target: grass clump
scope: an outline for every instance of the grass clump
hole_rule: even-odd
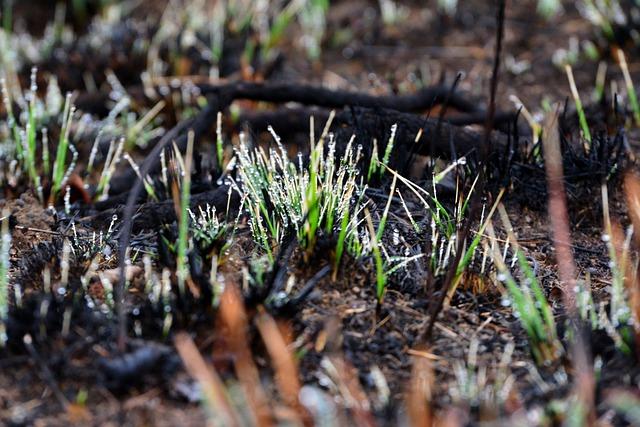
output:
[[[36,83],[37,71],[34,67],[31,74],[31,83],[29,88],[22,96],[20,90],[15,88],[11,90],[6,80],[1,80],[3,100],[7,114],[7,118],[0,147],[0,183],[15,187],[26,181],[32,186],[41,202],[44,203],[44,184],[49,187],[49,204],[54,203],[64,188],[66,182],[74,168],[77,160],[77,152],[70,142],[69,134],[75,111],[69,94],[63,99],[55,78],[50,79],[45,99],[40,98],[37,93],[38,88]],[[60,125],[60,135],[53,164],[51,164],[47,126],[56,124]],[[22,112],[16,117],[13,107],[14,102]],[[73,154],[72,159],[68,160],[69,153]]]
[[[609,209],[609,200],[607,187],[603,184],[601,188],[603,211],[604,233],[601,239],[605,242],[609,256],[609,268],[611,272],[611,286],[608,288],[610,295],[608,316],[604,311],[602,306],[598,318],[597,328],[605,330],[612,338],[618,348],[625,352],[629,353],[633,344],[633,333],[634,323],[632,314],[634,299],[630,297],[637,285],[636,278],[637,273],[637,259],[632,258],[631,243],[634,231],[630,226],[624,234],[619,225],[612,221]]]
[[[492,259],[498,271],[498,281],[504,283],[506,297],[505,304],[512,304],[515,312],[528,337],[534,359],[538,365],[548,365],[558,359],[562,353],[562,345],[558,339],[557,330],[552,310],[534,271],[531,267],[518,243],[514,234],[505,209],[500,205],[498,209],[503,223],[507,229],[508,234],[507,247],[510,241],[514,254],[511,266],[517,265],[522,273],[519,281],[512,274],[505,257],[506,251],[501,255],[495,233],[491,224],[487,228],[493,244]]]
[[[359,183],[357,164],[361,155],[361,148],[354,148],[353,141],[348,142],[341,160],[336,157],[336,143],[331,134],[325,144],[325,136],[312,146],[308,164],[303,166],[303,158],[299,155],[297,164],[289,160],[287,153],[276,134],[272,131],[276,145],[267,152],[262,148],[250,148],[245,140],[236,151],[237,165],[237,182],[232,183],[241,196],[244,209],[249,218],[249,225],[255,240],[271,259],[274,247],[281,244],[289,233],[294,233],[301,247],[308,251],[314,247],[318,234],[323,233],[331,236],[335,234],[339,236],[337,253],[341,256],[345,248],[353,253],[359,245],[353,244],[353,238],[358,235],[356,223],[359,207],[352,207],[352,199],[362,194],[366,188]]]

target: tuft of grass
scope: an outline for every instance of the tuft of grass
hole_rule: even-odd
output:
[[[75,110],[71,102],[71,94],[67,95],[63,112],[60,118],[62,99],[56,78],[49,79],[46,98],[42,99],[37,96],[38,88],[36,82],[37,70],[34,66],[31,71],[30,88],[23,93],[18,86],[11,90],[7,79],[1,81],[3,101],[7,112],[6,126],[8,131],[0,145],[0,166],[3,170],[0,174],[0,179],[15,187],[23,183],[28,183],[43,204],[44,202],[42,182],[51,182],[51,187],[49,203],[53,204],[66,186],[66,182],[75,167],[77,153],[74,146],[70,143],[69,134]],[[56,122],[60,122],[61,130],[52,172],[47,127]],[[14,101],[22,111],[20,120],[16,119],[13,107]],[[73,154],[70,162],[67,158],[69,151]],[[41,135],[41,141],[38,145],[38,135]]]
[[[494,245],[493,260],[499,272],[498,279],[504,283],[509,297],[524,329],[527,333],[535,361],[540,365],[547,365],[558,359],[562,352],[562,345],[558,339],[554,316],[548,301],[536,276],[518,243],[504,206],[500,204],[498,208],[502,222],[507,231],[508,239],[505,248],[505,254],[510,241],[512,247],[514,259],[520,269],[522,277],[520,284],[515,280],[507,266],[506,260],[497,248],[500,245]],[[492,240],[496,241],[495,233],[491,224],[488,229]]]
[[[595,327],[605,330],[613,340],[618,348],[627,354],[631,353],[634,340],[634,336],[640,336],[636,318],[640,310],[637,290],[638,258],[632,256],[631,243],[635,229],[631,225],[624,234],[619,224],[611,220],[609,210],[608,191],[604,183],[601,189],[602,195],[604,231],[602,238],[606,245],[609,255],[609,266],[611,273],[611,285],[609,289],[610,296],[609,313],[604,313],[603,306],[597,316],[598,322]]]
[[[352,139],[346,146],[344,155],[339,161],[336,157],[336,144],[331,134],[326,138],[326,133],[312,146],[308,164],[304,166],[302,157],[298,157],[297,164],[290,160],[277,134],[270,128],[277,145],[267,152],[261,148],[250,148],[244,136],[236,152],[237,181],[231,180],[233,188],[240,194],[254,239],[268,255],[272,252],[272,248],[282,243],[287,235],[294,233],[301,247],[308,251],[312,249],[319,234],[339,235],[340,258],[345,248],[353,254],[352,240],[359,235],[357,221],[358,204],[352,208],[352,199],[358,194],[363,195],[365,188],[357,179],[358,173],[357,164],[361,156],[360,148],[355,150]]]
[[[216,211],[216,207],[207,204],[204,210],[198,206],[198,216],[190,208],[188,212],[192,222],[189,230],[195,241],[199,242],[203,247],[208,248],[217,242],[226,241],[220,250],[220,253],[224,252],[224,248],[229,246],[231,238],[227,239],[227,233],[230,227],[224,220],[219,219]]]
[[[470,340],[468,353],[466,361],[455,361],[452,369],[456,380],[450,385],[452,401],[459,406],[468,405],[469,407],[480,408],[481,412],[486,414],[485,421],[490,422],[493,414],[498,414],[506,402],[513,387],[514,378],[510,372],[510,365],[515,347],[514,343],[510,341],[505,346],[499,365],[492,369],[479,363],[478,357],[479,343],[478,337],[474,335]]]

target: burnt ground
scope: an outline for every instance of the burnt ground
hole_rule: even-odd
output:
[[[123,350],[118,344],[118,313],[82,303],[85,298],[98,302],[109,299],[105,278],[118,282],[118,251],[127,228],[118,222],[98,269],[103,276],[90,278],[87,288],[81,284],[92,258],[73,253],[67,290],[60,285],[63,237],[72,231],[88,241],[92,233],[106,232],[115,213],[121,221],[134,176],[122,161],[107,200],[89,204],[82,202],[83,191],[78,187],[69,214],[59,202],[53,212],[41,206],[26,187],[5,188],[3,205],[13,217],[10,282],[22,286],[22,307],[10,309],[8,347],[0,351],[0,420],[7,425],[206,425],[207,419],[197,385],[185,371],[174,345],[176,334],[187,331],[223,380],[233,403],[254,410],[248,379],[255,368],[273,420],[279,423],[300,421],[301,415],[288,406],[267,334],[258,328],[265,296],[244,293],[246,307],[226,314],[211,310],[208,295],[172,300],[173,325],[165,334],[163,307],[144,298],[143,262],[137,257],[128,271],[132,283],[125,299],[128,341]],[[536,369],[527,336],[511,307],[504,304],[494,273],[480,274],[477,260],[437,318],[432,335],[423,339],[433,305],[440,295],[443,278],[431,278],[425,262],[415,262],[392,276],[382,305],[376,303],[374,261],[346,258],[335,281],[323,275],[305,299],[284,308],[266,304],[297,363],[299,381],[316,394],[316,404],[334,402],[338,426],[355,418],[363,425],[392,425],[408,421],[413,381],[418,374],[426,376],[432,404],[441,421],[459,425],[518,420],[529,424],[560,425],[563,404],[570,405],[576,369],[567,355]],[[321,59],[308,61],[295,42],[301,37],[299,28],[292,27],[280,43],[276,60],[246,65],[240,60],[244,40],[229,37],[220,69],[223,84],[243,78],[275,85],[321,84],[338,91],[356,91],[372,95],[411,94],[423,87],[438,86],[446,94],[458,72],[463,74],[456,90],[462,101],[406,109],[400,113],[364,105],[334,107],[315,98],[308,102],[262,93],[247,95],[237,88],[207,91],[206,66],[192,51],[182,52],[168,75],[178,77],[178,88],[170,89],[161,125],[170,130],[193,114],[202,161],[194,177],[192,205],[210,203],[224,210],[228,192],[215,181],[220,172],[205,156],[214,151],[215,117],[197,112],[176,94],[191,79],[225,111],[225,139],[237,142],[240,129],[264,141],[267,120],[294,152],[307,150],[309,113],[326,118],[331,107],[339,109],[335,133],[382,140],[399,116],[410,130],[415,118],[437,117],[444,107],[451,123],[475,116],[472,126],[443,125],[454,143],[482,143],[497,31],[495,3],[471,0],[461,5],[453,17],[437,12],[434,4],[403,3],[407,15],[397,25],[383,25],[377,2],[347,1],[330,5]],[[576,114],[570,102],[562,119],[572,250],[580,277],[589,275],[595,302],[606,304],[612,279],[603,232],[600,186],[606,166],[618,162],[617,173],[608,178],[612,216],[623,224],[629,224],[622,184],[622,170],[636,167],[628,151],[618,151],[616,136],[626,113],[612,113],[609,104],[587,102],[595,81],[597,62],[583,58],[572,67],[593,127],[601,130],[607,152],[594,159],[570,154],[579,138]],[[133,100],[133,111],[145,112],[159,101],[147,95],[140,77],[148,58],[135,45],[155,33],[164,8],[157,2],[142,2],[125,18],[103,27],[87,26],[94,12],[92,4],[86,17],[66,18],[76,31],[76,39],[36,65],[43,75],[56,75],[62,89],[76,91],[78,108],[102,119],[111,107],[104,69],[112,69]],[[547,21],[534,14],[534,1],[508,2],[496,107],[501,114],[517,111],[509,96],[516,95],[530,111],[541,114],[543,103],[565,102],[570,96],[566,75],[552,60],[558,48],[569,48],[569,39],[594,40],[602,58],[610,62],[608,79],[621,85],[622,77],[611,58],[611,46],[602,43],[592,25],[579,14],[572,2],[564,2],[564,13]],[[504,202],[515,232],[552,305],[561,331],[566,317],[547,206],[544,166],[526,158],[493,159],[483,201],[489,207],[503,184],[508,183]],[[594,414],[600,423],[626,424],[603,404],[607,391],[623,388],[637,391],[640,369],[637,353],[623,355],[604,334],[591,333],[586,347],[602,364],[595,391]],[[176,237],[176,214],[169,194],[164,201],[137,205],[130,238],[133,250],[154,254],[154,270],[175,269],[175,259],[167,254],[159,234]],[[303,288],[324,267],[332,263],[333,239],[324,235],[310,260],[296,247],[266,280],[282,287],[277,271],[288,271],[294,292]],[[415,233],[400,203],[393,202],[384,242],[395,255],[426,250],[430,236]],[[240,221],[236,239],[218,268],[225,282],[243,288],[243,272],[256,248],[245,220]],[[17,7],[15,23],[36,36],[54,13],[45,1]],[[407,147],[400,144],[392,163],[421,185],[428,185],[427,152],[422,150],[407,168]],[[497,123],[490,142],[502,148],[508,137],[530,142],[532,133],[521,118],[515,131],[506,121]],[[391,183],[388,177],[373,184],[373,211],[382,213]],[[485,388],[467,399],[456,374],[464,371]],[[631,46],[626,53],[633,78],[640,83],[640,48]],[[77,142],[80,159],[88,157],[93,138]],[[637,129],[626,129],[632,154],[638,148]],[[158,139],[133,154],[141,165]],[[449,143],[432,139],[432,143],[450,160]],[[450,206],[456,194],[444,184],[440,192]],[[281,103],[297,100],[296,113],[283,113]],[[460,171],[467,187],[477,164]],[[31,64],[18,71],[26,86]],[[419,202],[406,194],[408,205],[419,210]],[[414,218],[428,226],[426,214],[417,212]],[[92,34],[100,37],[98,45],[86,42]],[[176,143],[184,150],[184,135],[177,134]],[[229,118],[237,108],[244,122]],[[87,74],[98,89],[87,89]],[[506,239],[505,231],[496,225],[499,238]],[[28,332],[34,344],[22,342]],[[401,139],[413,141],[409,130]],[[86,168],[79,160],[78,175]]]

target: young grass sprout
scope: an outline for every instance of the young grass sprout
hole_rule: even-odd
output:
[[[565,69],[568,79],[570,88],[575,105],[579,120],[580,126],[582,130],[583,136],[587,143],[585,147],[589,150],[592,139],[587,120],[575,81],[572,69],[569,64],[565,65]]]
[[[194,134],[191,130],[188,135],[188,139],[186,155],[184,165],[180,195],[180,211],[178,229],[177,260],[177,270],[178,286],[180,291],[184,296],[185,288],[185,283],[188,278],[189,272],[187,255],[189,235],[188,237],[189,221],[189,216],[188,212],[190,200],[191,182],[191,170],[193,155]]]
[[[514,310],[528,336],[533,357],[538,365],[547,365],[557,360],[562,353],[562,346],[557,336],[557,331],[554,318],[549,304],[539,283],[524,254],[511,230],[506,213],[501,206],[501,216],[504,224],[507,228],[515,258],[523,276],[519,284],[512,275],[503,254],[498,250],[498,244],[493,245],[492,259],[498,270],[498,280],[504,283],[509,303],[513,305]],[[492,240],[498,242],[491,223],[487,229]]]
[[[617,53],[620,66],[623,73],[624,78],[627,91],[627,95],[631,106],[635,121],[636,125],[640,127],[640,105],[638,101],[637,95],[629,70],[624,52],[618,48]]]

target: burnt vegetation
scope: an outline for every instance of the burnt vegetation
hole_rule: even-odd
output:
[[[640,113],[634,82],[640,82],[640,6],[636,0],[586,1],[464,2],[339,1],[311,0],[272,2],[229,0],[5,2],[0,13],[0,78],[3,100],[0,113],[0,420],[6,425],[102,425],[109,422],[125,425],[480,425],[486,423],[540,425],[627,425],[640,423],[640,291],[639,272],[640,184],[637,161]]]

